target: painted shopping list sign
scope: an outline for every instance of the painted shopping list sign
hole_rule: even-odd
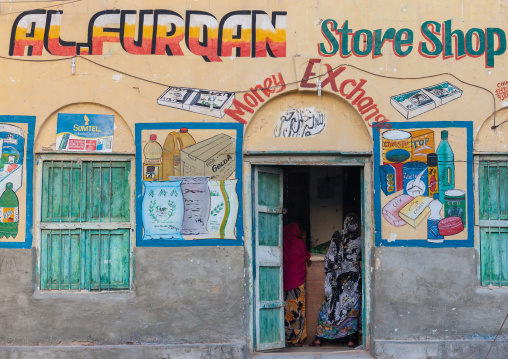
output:
[[[113,145],[114,115],[92,114],[73,114],[59,113],[57,120],[57,128],[56,149],[59,151],[75,151],[98,152],[112,152]]]

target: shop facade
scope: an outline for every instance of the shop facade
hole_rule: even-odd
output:
[[[508,163],[506,49],[505,11],[498,3],[464,4],[455,0],[445,4],[300,2],[216,2],[199,0],[139,5],[135,2],[38,4],[17,2],[0,5],[2,33],[0,46],[2,109],[0,116],[0,212],[1,356],[36,353],[50,356],[167,357],[242,358],[260,351],[284,346],[282,283],[282,225],[296,220],[309,232],[311,249],[328,242],[349,211],[360,215],[362,232],[362,344],[372,355],[382,358],[483,358],[492,345],[489,357],[505,358],[507,329],[502,329],[508,295]]]

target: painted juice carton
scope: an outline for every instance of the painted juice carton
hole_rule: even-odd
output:
[[[421,90],[414,90],[402,94],[390,97],[390,102],[393,107],[407,119],[409,119],[436,108],[436,103],[431,97],[428,93],[426,93]]]
[[[434,152],[435,145],[434,136],[434,131],[429,129],[422,129],[418,130],[410,131],[412,140],[412,161],[426,162],[427,155]]]
[[[443,105],[462,96],[463,91],[448,82],[444,82],[439,84],[432,86],[424,88],[423,91],[427,94],[436,102],[437,106]]]
[[[194,145],[182,149],[180,153],[181,157],[181,162],[182,176],[208,176],[212,180],[226,180],[235,170],[236,160],[235,143],[235,139],[225,134],[220,134],[199,142]]]

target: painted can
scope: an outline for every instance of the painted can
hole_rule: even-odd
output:
[[[412,140],[411,135],[408,131],[394,130],[390,130],[383,133],[382,140],[383,160],[383,164],[402,163],[406,163],[411,161],[412,147]]]
[[[426,163],[416,161],[418,162],[408,162],[403,165],[403,193],[409,195],[413,197],[422,196],[428,196],[428,168]]]
[[[461,217],[464,227],[466,226],[466,196],[465,191],[458,189],[453,189],[445,191],[444,196],[444,210],[445,218],[452,217]]]

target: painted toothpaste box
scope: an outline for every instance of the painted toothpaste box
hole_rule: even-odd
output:
[[[225,134],[220,134],[185,148],[181,150],[181,154],[182,176],[208,176],[212,180],[227,180],[235,170],[236,160],[235,143],[235,139]]]

